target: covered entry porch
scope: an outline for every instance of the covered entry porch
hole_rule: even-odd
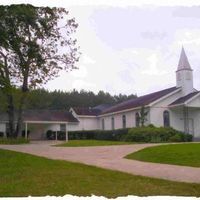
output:
[[[172,127],[173,127],[186,133],[186,134],[190,134],[193,135],[194,139],[196,139],[200,138],[200,94],[199,92],[195,92],[188,95],[177,100],[168,106],[171,111],[172,117]]]
[[[47,138],[47,132],[48,130],[53,131],[56,133],[55,141],[56,140],[58,139],[57,134],[60,131],[65,132],[65,137],[67,142],[68,138],[68,131],[67,126],[68,128],[68,121],[67,123],[65,122],[40,121],[25,121],[24,124],[24,137],[31,140],[46,140]]]

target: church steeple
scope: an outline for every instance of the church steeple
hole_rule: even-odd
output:
[[[182,88],[182,95],[184,96],[194,91],[193,84],[193,75],[192,71],[193,71],[190,65],[184,49],[183,46],[182,48],[179,61],[178,66],[176,73],[176,86]]]
[[[192,70],[187,57],[185,51],[183,47],[182,48],[179,61],[177,71],[186,69],[187,70]]]

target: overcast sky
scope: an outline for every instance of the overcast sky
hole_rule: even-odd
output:
[[[96,1],[72,1],[46,1],[41,0],[39,1],[30,0],[28,1],[9,1],[9,3],[32,3],[33,5],[52,6],[61,6],[69,10],[71,17],[75,17],[76,21],[79,25],[75,36],[78,40],[78,44],[82,54],[79,63],[76,64],[80,69],[69,73],[61,72],[59,77],[48,83],[45,87],[51,90],[58,89],[68,91],[74,88],[78,90],[83,89],[93,91],[96,93],[100,90],[114,94],[136,94],[141,95],[169,87],[175,86],[175,74],[182,46],[183,44],[194,74],[194,85],[196,89],[200,90],[200,2],[194,1],[181,1],[181,4],[174,1],[168,1],[168,4],[163,4],[152,1],[137,1],[137,2],[126,0],[104,1],[106,0]],[[7,4],[8,1],[1,0],[3,4]]]

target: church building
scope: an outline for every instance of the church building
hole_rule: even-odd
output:
[[[162,126],[166,127],[170,127],[194,136],[194,138],[200,138],[200,92],[193,88],[193,71],[190,65],[183,47],[182,49],[176,73],[176,86],[158,91],[125,101],[113,106],[101,105],[91,108],[77,108],[73,107],[68,111],[52,111],[48,110],[42,111],[26,111],[24,114],[24,127],[26,137],[27,135],[27,131],[30,130],[29,139],[45,139],[47,130],[59,131],[60,130],[68,131],[83,130],[110,130],[135,127],[139,126],[139,122],[141,107],[144,107],[147,113],[145,125],[152,124],[158,127]],[[8,120],[6,116],[0,113],[0,132],[5,133],[8,126]]]
[[[140,111],[142,106],[145,106],[146,111],[148,111],[147,118],[145,125],[152,124],[158,127],[162,126],[167,127],[173,127],[173,128],[192,135],[196,138],[200,138],[200,92],[196,90],[193,86],[193,71],[190,65],[184,49],[182,48],[180,57],[178,65],[176,72],[176,86],[152,93],[129,100],[123,102],[113,106],[107,108],[95,109],[97,108],[90,109],[82,108],[71,108],[70,110],[75,117],[80,121],[78,130],[83,129],[85,130],[90,129],[102,129],[109,130],[123,128],[128,128],[135,127],[139,126],[139,117]]]

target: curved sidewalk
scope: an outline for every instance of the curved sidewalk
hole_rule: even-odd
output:
[[[126,156],[126,155],[144,148],[146,147],[159,145],[161,144],[144,144],[124,145],[112,146],[90,147],[58,147],[50,146],[55,143],[43,142],[32,142],[31,144],[17,145],[0,145],[0,149],[5,149],[17,151],[45,157],[52,159],[57,159],[70,161],[82,163],[95,166],[119,171],[126,172],[136,175],[146,176],[151,177],[163,179],[175,181],[195,183],[200,183],[200,168],[173,165],[153,163],[144,162],[133,160],[129,160],[122,157]]]

